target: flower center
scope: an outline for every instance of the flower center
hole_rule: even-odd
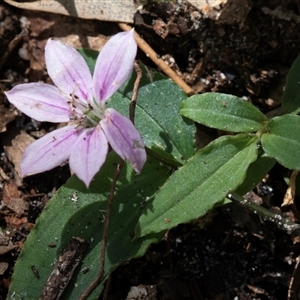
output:
[[[94,107],[92,107],[92,108],[84,112],[85,120],[85,127],[94,127],[103,119],[104,115],[104,111],[101,110]]]
[[[103,105],[99,105],[93,98],[93,103],[87,103],[86,101],[82,101],[77,95],[73,94],[71,94],[71,99],[69,102],[70,108],[71,120],[76,122],[80,126],[84,127],[85,128],[89,128],[97,126],[99,123],[104,117],[105,106]]]
[[[93,98],[93,103],[88,105],[88,109],[83,112],[85,116],[85,126],[88,127],[95,127],[104,117],[104,115],[105,107],[100,105]]]

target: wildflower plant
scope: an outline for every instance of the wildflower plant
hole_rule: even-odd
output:
[[[67,299],[78,299],[97,274],[99,267],[99,247],[102,242],[103,214],[107,206],[107,200],[118,159],[116,154],[128,160],[117,181],[109,228],[104,270],[105,280],[123,262],[143,255],[150,244],[159,241],[166,231],[182,223],[187,223],[204,215],[215,207],[236,199],[251,190],[269,171],[277,161],[288,169],[300,169],[300,160],[297,154],[300,147],[300,119],[297,114],[300,109],[299,75],[300,57],[296,60],[290,71],[282,104],[284,114],[271,120],[254,106],[243,99],[230,95],[210,93],[188,97],[171,81],[160,74],[142,65],[143,76],[139,89],[135,121],[137,131],[127,118],[135,77],[134,72],[129,76],[136,50],[126,51],[117,43],[107,52],[103,48],[96,62],[92,53],[82,52],[89,65],[95,68],[93,79],[85,66],[79,80],[73,81],[72,76],[62,79],[55,79],[55,73],[48,71],[57,87],[47,86],[46,91],[56,100],[52,103],[48,96],[43,96],[45,107],[53,111],[53,118],[44,110],[41,118],[58,122],[75,121],[77,125],[68,125],[59,131],[58,139],[67,140],[67,145],[73,148],[53,163],[48,163],[47,169],[59,164],[69,158],[71,168],[77,176],[73,176],[58,191],[50,201],[28,237],[16,266],[9,292],[9,297],[35,299],[40,296],[59,253],[74,236],[84,239],[89,245],[80,265],[72,276],[72,284],[68,285],[62,296]],[[221,136],[197,152],[194,146],[195,122],[236,134]],[[37,104],[36,90],[24,92],[23,86],[6,93],[9,100],[28,115],[37,118],[37,113],[30,115],[31,107]],[[110,57],[112,52],[126,67],[121,80],[107,71],[111,66],[102,57]],[[43,155],[36,155],[40,161],[44,161],[45,149],[60,149],[53,137],[53,131],[42,143]],[[29,163],[21,162],[24,175],[47,170],[43,167],[31,167]],[[50,49],[70,48],[51,40],[46,49],[46,61]],[[104,279],[88,299],[96,299],[104,290]],[[64,73],[78,72],[74,62],[66,66],[60,65]],[[79,150],[80,166],[90,166],[92,170],[81,171],[76,166],[76,154]],[[31,268],[33,264],[39,272],[39,279],[35,278]],[[24,160],[34,160],[27,148]],[[108,142],[114,151],[107,154],[107,147],[101,146]],[[92,135],[94,144],[81,140]],[[28,106],[18,103],[22,97],[27,99]],[[32,146],[32,153],[40,153],[38,147]],[[131,149],[122,154],[123,145]],[[57,248],[48,248],[49,243],[54,243]],[[148,154],[146,163],[144,144]],[[120,120],[120,126],[115,125],[115,120]],[[287,223],[291,231],[295,227]],[[133,33],[127,33],[123,35],[128,37]],[[100,163],[96,162],[97,152]],[[123,45],[130,42],[126,38]],[[85,156],[91,153],[92,159]],[[111,42],[119,38],[114,36]],[[123,56],[126,63],[118,56]],[[89,269],[83,274],[82,269]]]
[[[122,158],[128,160],[138,174],[146,161],[146,154],[141,136],[130,120],[119,113],[114,109],[105,107],[106,101],[116,92],[129,76],[132,70],[137,48],[132,31],[117,34],[108,41],[98,56],[96,63],[93,77],[83,57],[72,47],[59,41],[49,40],[45,48],[45,59],[48,72],[50,77],[56,86],[38,83],[31,83],[18,85],[6,93],[7,99],[21,111],[32,118],[44,122],[69,122],[67,126],[56,130],[46,135],[32,144],[26,149],[20,165],[21,171],[23,176],[34,174],[49,170],[60,165],[68,159],[72,171],[88,186],[105,161],[109,146]]]

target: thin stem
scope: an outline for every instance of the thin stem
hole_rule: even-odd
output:
[[[103,231],[101,247],[100,252],[100,266],[99,271],[95,279],[83,293],[80,297],[79,300],[85,300],[93,291],[99,284],[104,274],[105,266],[105,257],[107,245],[109,226],[109,221],[112,208],[114,194],[116,186],[116,184],[124,164],[124,163],[123,159],[117,166],[111,186],[108,201],[107,207],[104,220]]]
[[[100,255],[100,262],[99,281],[103,276],[104,272],[105,260],[105,256],[107,245],[108,236],[109,222],[109,218],[111,213],[113,201],[114,194],[116,187],[117,180],[119,177],[122,169],[124,165],[124,160],[121,160],[119,164],[117,166],[113,180],[110,191],[110,193],[108,202],[104,221],[103,234]]]
[[[113,200],[117,181],[120,175],[122,169],[124,165],[124,160],[122,160],[117,166],[111,186],[104,221],[103,228],[102,241],[100,251],[100,264],[99,271],[97,275],[93,281],[80,297],[79,300],[85,300],[93,291],[99,284],[104,275],[105,269],[105,258],[107,247],[108,236],[109,228],[109,221],[112,208]],[[142,78],[142,72],[139,66],[135,62],[134,67],[137,74],[137,77],[134,84],[133,92],[129,108],[130,120],[134,123],[135,109],[138,91],[139,86]]]
[[[180,76],[176,74],[176,72],[171,69],[159,56],[151,47],[151,46],[144,41],[139,35],[136,31],[134,33],[136,41],[139,47],[146,55],[148,57],[156,64],[159,69],[160,69],[176,83],[179,87],[183,89],[186,94],[190,96],[195,94],[194,90],[182,80]],[[127,24],[123,23],[118,23],[119,27],[124,31],[128,31],[132,29],[132,27]]]
[[[134,66],[134,68],[137,74],[137,77],[134,84],[132,96],[131,100],[130,105],[129,111],[130,119],[134,125],[135,110],[137,97],[139,87],[142,77],[142,71],[138,64],[135,61]]]
[[[292,233],[295,234],[299,235],[300,229],[300,224],[295,223],[292,221],[284,217],[277,213],[272,212],[269,210],[246,199],[239,195],[235,193],[228,193],[227,198],[244,206],[253,211],[254,213],[259,215],[263,220],[267,220],[272,222],[276,224],[279,228],[286,231],[290,234]]]

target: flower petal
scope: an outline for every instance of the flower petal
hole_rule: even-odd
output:
[[[93,80],[94,97],[103,103],[117,91],[129,76],[133,68],[134,60],[136,56],[137,49],[137,45],[134,38],[134,32],[133,30],[119,33],[111,37],[100,52],[96,62]]]
[[[51,78],[56,86],[63,92],[68,95],[76,95],[80,100],[84,100],[87,102],[91,101],[92,97],[92,77],[88,67],[83,57],[71,46],[58,41],[53,40],[49,39],[47,43],[45,49],[45,59],[48,73]]]
[[[37,83],[29,83],[27,84],[21,84],[16,86],[11,90],[5,93],[9,101],[25,114],[38,121],[57,122],[66,122],[70,119],[69,114],[70,110],[68,105],[67,100],[64,96],[60,94],[58,89],[55,87],[47,84]]]
[[[76,141],[78,137],[78,130],[73,126],[67,126],[62,128],[55,130],[34,142],[28,147],[26,149],[23,155],[20,165],[22,176],[25,176],[42,172],[46,171],[58,166],[69,158],[71,150],[73,145]]]
[[[97,172],[98,172],[105,161],[107,155],[108,149],[108,143],[105,135],[100,126],[98,126],[92,129],[85,130],[81,133],[73,147],[73,149],[70,156],[69,163],[71,170],[76,174],[78,178],[82,180],[86,185],[88,187],[91,181]]]
[[[146,157],[147,158],[145,149],[144,144],[138,131],[130,120],[113,109],[109,108],[105,110],[105,118],[101,120],[100,124],[106,136],[109,143],[115,152],[123,159],[127,159],[138,174],[141,170],[146,161]]]

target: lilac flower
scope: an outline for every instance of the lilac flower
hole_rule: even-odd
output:
[[[56,122],[69,122],[67,126],[53,131],[30,145],[25,151],[20,164],[22,175],[25,176],[49,170],[69,159],[69,164],[72,171],[88,186],[105,161],[109,146],[123,159],[128,160],[136,172],[140,172],[146,160],[146,154],[143,142],[139,133],[130,120],[112,108],[105,108],[105,103],[120,87],[126,81],[132,70],[137,48],[132,31],[120,33],[112,37],[101,50],[96,63],[93,78],[83,57],[72,47],[55,40],[49,40],[45,48],[45,59],[49,75],[56,86],[39,83],[31,83],[18,85],[6,93],[7,99],[25,114],[39,121]]]

